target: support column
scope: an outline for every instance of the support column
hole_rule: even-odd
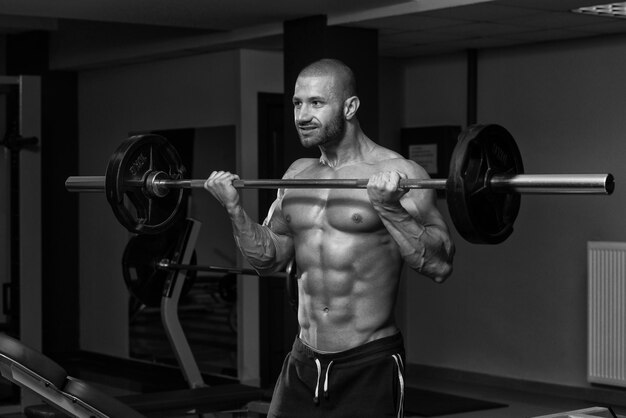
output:
[[[38,108],[24,107],[21,111],[35,115],[41,126],[40,133],[32,134],[40,139],[35,151],[23,150],[24,158],[36,153],[40,161],[40,173],[30,170],[24,172],[22,181],[29,181],[29,190],[35,183],[40,191],[37,205],[41,207],[41,221],[37,227],[41,240],[39,247],[42,256],[40,260],[42,300],[37,309],[42,315],[42,324],[40,348],[46,355],[73,353],[79,349],[78,306],[78,197],[66,192],[63,181],[78,170],[78,84],[76,72],[50,71],[48,65],[49,51],[48,47],[49,33],[42,31],[34,31],[7,36],[7,52],[6,65],[8,74],[18,76],[40,76],[40,90],[37,96]],[[26,210],[36,204],[33,200],[24,202],[24,207],[19,210],[26,221],[27,215]],[[22,293],[29,289],[22,287]],[[28,190],[19,190],[22,194]],[[28,129],[32,124],[25,124]],[[26,264],[32,263],[25,259]]]
[[[356,76],[358,95],[362,103],[357,116],[366,135],[378,143],[378,35],[377,30],[335,26],[327,26],[326,16],[314,16],[285,22],[283,39],[285,94],[284,164],[287,168],[295,159],[305,157],[319,157],[319,149],[304,149],[301,145],[294,127],[292,99],[295,82],[301,69],[312,62],[324,58],[334,58],[342,61],[351,67]]]

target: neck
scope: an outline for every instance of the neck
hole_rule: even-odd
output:
[[[358,125],[356,126],[349,125],[345,135],[338,141],[334,143],[319,146],[321,152],[320,163],[328,166],[332,168],[336,168],[365,160],[365,154],[369,153],[377,145],[365,135]]]

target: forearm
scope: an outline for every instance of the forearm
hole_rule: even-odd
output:
[[[241,206],[236,206],[227,210],[230,217],[233,229],[233,234],[237,245],[241,252],[251,265],[259,274],[272,273],[281,270],[289,260],[290,256],[284,248],[281,237],[277,235],[268,227],[264,225],[260,225],[252,220],[247,214]]]
[[[421,224],[404,209],[399,202],[375,206],[384,225],[398,245],[401,254],[406,263],[413,269],[439,282],[444,281],[452,272],[452,262],[454,251],[454,247],[445,228],[435,224]]]

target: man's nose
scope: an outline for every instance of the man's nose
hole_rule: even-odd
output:
[[[311,116],[310,109],[308,106],[303,104],[299,108],[295,109],[295,118],[297,123],[307,122],[311,120]]]

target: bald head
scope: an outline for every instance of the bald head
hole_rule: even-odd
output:
[[[299,77],[310,77],[331,76],[334,81],[333,89],[338,98],[343,101],[350,97],[357,95],[356,86],[356,79],[351,69],[341,61],[334,59],[322,59],[311,64],[306,67],[300,72]]]

